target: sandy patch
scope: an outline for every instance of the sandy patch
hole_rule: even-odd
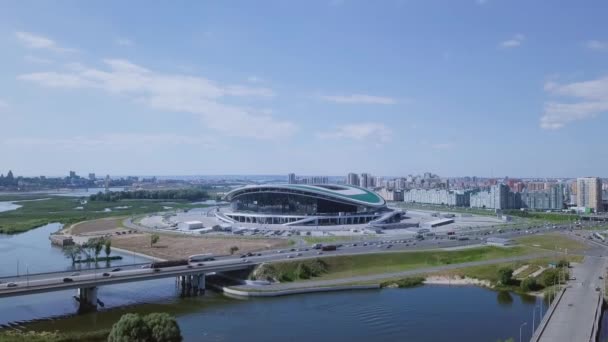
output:
[[[430,276],[425,279],[424,284],[428,284],[451,285],[475,285],[479,286],[492,287],[491,281],[486,280],[482,280],[471,278],[465,277],[465,278],[445,276]]]
[[[235,253],[238,254],[280,248],[288,245],[288,241],[281,239],[257,239],[235,238],[218,238],[159,234],[160,238],[158,242],[152,247],[150,247],[150,234],[145,233],[128,235],[112,236],[112,246],[127,250],[168,260],[186,258],[191,255],[206,253],[211,253],[215,255],[228,255],[230,246],[237,246],[239,250]]]

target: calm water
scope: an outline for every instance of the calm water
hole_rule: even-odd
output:
[[[0,212],[15,210],[21,207],[21,206],[12,202],[2,201],[0,201]]]
[[[375,340],[390,341],[494,341],[500,338],[519,337],[519,325],[527,320],[523,339],[530,338],[533,309],[538,299],[491,291],[476,287],[427,286],[411,289],[390,289],[303,295],[263,299],[233,299],[211,292],[199,297],[180,299],[173,278],[153,281],[107,286],[99,288],[99,298],[107,305],[98,312],[76,316],[78,305],[71,297],[75,294],[72,290],[20,297],[0,299],[0,326],[21,325],[26,328],[36,330],[86,330],[109,327],[125,312],[168,312],[176,315],[186,341],[266,341],[273,340],[308,341],[312,340],[353,341]],[[19,235],[0,238],[0,275],[16,274],[16,259],[20,259],[20,265],[28,264],[30,272],[71,269],[71,264],[56,247],[51,247],[47,235],[61,226],[53,224]],[[133,262],[132,255],[122,262]],[[135,262],[144,262],[142,258],[135,258]]]

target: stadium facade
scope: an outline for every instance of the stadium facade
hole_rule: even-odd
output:
[[[374,192],[366,189],[350,185],[321,184],[315,185],[293,184],[273,184],[271,185],[256,185],[242,187],[231,191],[225,195],[224,200],[230,202],[230,210],[220,212],[218,218],[230,223],[245,223],[295,225],[299,226],[368,224],[379,225],[400,222],[403,212],[395,211],[388,208],[384,199]]]

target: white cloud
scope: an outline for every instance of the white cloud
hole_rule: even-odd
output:
[[[602,113],[608,111],[608,77],[604,77],[598,79],[580,82],[576,82],[567,84],[561,84],[552,81],[545,84],[544,89],[550,95],[571,98],[568,100],[562,100],[558,101],[554,100],[545,103],[544,111],[541,117],[540,124],[541,128],[550,130],[559,129],[572,122],[593,118]]]
[[[122,46],[133,46],[134,44],[135,43],[131,40],[126,38],[117,38],[115,41],[116,44]]]
[[[67,48],[59,46],[57,43],[49,38],[31,33],[22,31],[18,31],[14,33],[16,37],[25,47],[32,49],[44,49],[53,51],[58,52],[75,52],[75,49]]]
[[[247,97],[270,98],[275,95],[272,89],[239,85],[222,85],[205,78],[179,74],[166,74],[147,69],[126,60],[114,59],[105,59],[104,63],[107,69],[97,69],[74,63],[64,72],[50,71],[24,74],[17,77],[21,80],[31,82],[47,87],[72,88],[90,88],[102,90],[111,94],[123,96],[156,109],[166,111],[192,113],[199,116],[203,124],[226,135],[262,139],[272,139],[288,137],[296,131],[296,125],[290,122],[275,119],[268,110],[262,110],[227,104],[223,101],[232,97]]]
[[[525,39],[525,36],[521,34],[516,34],[510,39],[504,41],[500,43],[500,47],[503,48],[513,48],[518,47],[522,44]]]
[[[4,144],[19,147],[42,147],[51,146],[62,150],[66,149],[71,150],[83,150],[132,149],[147,149],[170,145],[195,145],[202,148],[208,148],[213,146],[213,142],[211,139],[198,136],[186,136],[162,133],[158,134],[118,133],[113,133],[96,136],[79,136],[59,138],[51,138],[29,137],[8,138],[4,140]]]
[[[389,97],[377,96],[361,94],[353,94],[349,95],[321,95],[318,97],[326,101],[342,104],[375,104],[390,105],[398,103],[395,99]]]
[[[366,122],[368,123],[353,123],[337,127],[334,131],[318,133],[318,136],[323,139],[348,139],[360,141],[367,140],[371,140],[381,144],[382,143],[386,143],[390,141],[392,137],[392,130],[382,123]]]
[[[590,40],[584,43],[585,47],[591,50],[601,51],[608,50],[608,42],[604,41],[592,40]]]

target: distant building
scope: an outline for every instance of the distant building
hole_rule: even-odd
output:
[[[89,173],[88,178],[90,181],[94,181],[96,180],[96,176],[95,173]]]
[[[288,177],[288,184],[296,184],[296,177],[295,173],[289,173],[287,179]]]
[[[76,178],[77,176],[75,171],[69,171],[69,178]]]
[[[404,197],[403,192],[399,190],[384,188],[382,188],[378,193],[384,200],[389,201],[403,201]]]
[[[349,185],[360,186],[359,176],[355,173],[350,173],[347,175],[346,184]]]
[[[370,182],[371,180],[371,175],[370,175],[367,173],[362,173],[360,176],[359,180],[360,184],[359,185],[364,188],[367,188],[371,186]]]
[[[470,203],[470,192],[466,191],[456,191],[432,189],[427,190],[423,189],[412,189],[403,193],[403,202],[432,204],[467,207]]]
[[[602,194],[602,183],[600,178],[596,177],[586,177],[582,178],[578,178],[576,183],[577,183],[577,207],[590,208],[596,212],[603,211]]]
[[[477,208],[500,209],[512,209],[520,207],[520,202],[518,194],[510,191],[509,187],[503,184],[497,184],[491,186],[489,191],[479,191],[470,195],[470,207]]]

